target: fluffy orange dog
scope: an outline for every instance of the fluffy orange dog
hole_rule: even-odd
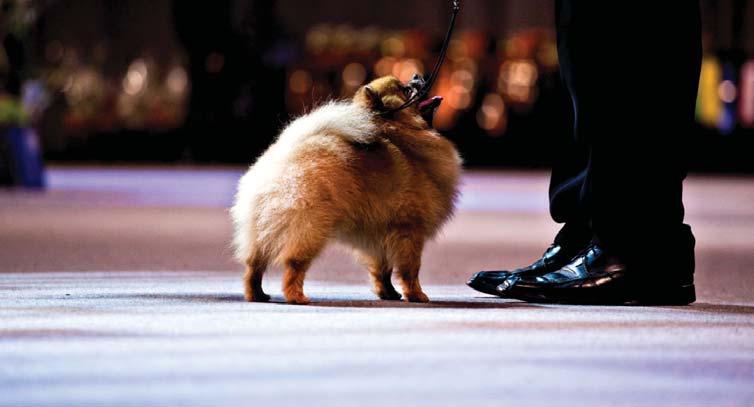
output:
[[[377,113],[382,110],[399,106],[424,84],[417,76],[406,86],[393,77],[382,77],[359,89],[352,101],[330,102],[293,121],[239,181],[236,201],[231,211],[235,227],[234,245],[237,259],[247,266],[244,276],[245,296],[248,301],[267,301],[270,297],[262,291],[262,277],[269,264],[274,263],[284,267],[283,290],[286,302],[303,305],[309,302],[303,291],[305,271],[331,238],[352,246],[358,258],[369,270],[377,297],[388,300],[398,300],[402,297],[391,284],[391,275],[395,270],[407,301],[426,303],[429,299],[422,290],[418,277],[424,242],[435,235],[453,211],[462,160],[453,145],[431,128],[431,115],[442,99],[437,97],[383,117]]]

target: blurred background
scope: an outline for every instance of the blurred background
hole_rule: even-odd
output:
[[[278,304],[244,304],[239,276],[242,268],[232,257],[229,213],[239,176],[292,118],[328,98],[346,98],[373,77],[390,74],[405,79],[433,68],[450,15],[450,0],[0,0],[0,406],[61,405],[286,405],[345,406],[435,405],[550,405],[554,397],[563,405],[654,405],[721,406],[754,405],[754,159],[754,0],[703,0],[704,56],[694,128],[688,135],[693,172],[684,184],[685,218],[695,232],[697,303],[690,307],[575,307],[504,302],[475,292],[463,284],[476,271],[519,267],[539,257],[559,228],[548,214],[548,165],[557,152],[550,141],[571,133],[571,105],[560,81],[553,28],[555,0],[466,0],[434,93],[445,97],[434,124],[461,149],[466,165],[455,216],[423,251],[421,282],[433,302],[422,306],[374,301],[367,273],[335,246],[324,251],[307,274],[306,290],[316,304],[309,307],[283,307],[278,269],[267,274],[264,288]],[[623,113],[625,120],[643,123],[646,133],[656,132],[640,104]],[[666,96],[661,86],[642,90],[647,101]],[[635,54],[651,70],[656,61]]]
[[[376,76],[392,74],[404,80],[432,68],[451,12],[448,0],[381,1],[220,0],[209,2],[166,0],[0,0],[0,135],[0,183],[9,183],[26,170],[27,184],[42,183],[39,156],[52,163],[249,163],[265,148],[289,119],[325,99],[349,97],[358,87]],[[457,144],[469,167],[546,167],[552,155],[547,140],[570,129],[570,105],[560,80],[553,27],[554,4],[552,0],[476,0],[466,2],[448,56],[434,91],[446,98],[436,117],[434,125]],[[705,51],[697,104],[695,131],[691,134],[692,170],[720,172],[754,172],[754,35],[754,0],[702,0]],[[624,113],[627,120],[642,120],[642,105]],[[650,89],[645,98],[663,98],[663,89]],[[654,131],[648,121],[646,131]]]

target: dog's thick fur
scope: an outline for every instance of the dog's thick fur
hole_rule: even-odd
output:
[[[287,302],[301,305],[309,302],[303,291],[305,271],[331,238],[352,246],[359,260],[369,269],[376,293],[381,299],[396,300],[402,298],[391,283],[392,271],[396,272],[407,301],[427,302],[428,298],[422,290],[418,278],[422,251],[425,241],[433,237],[452,214],[460,174],[461,160],[454,146],[430,127],[414,106],[383,118],[377,114],[377,109],[399,106],[407,98],[406,86],[393,77],[382,77],[359,89],[352,101],[330,102],[293,121],[239,181],[235,204],[231,210],[235,228],[234,244],[237,259],[246,265],[244,279],[246,300],[267,301],[270,297],[262,291],[262,276],[269,264],[275,263],[284,267],[283,292]]]

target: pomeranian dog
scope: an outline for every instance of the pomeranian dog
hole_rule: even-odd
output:
[[[376,295],[385,301],[402,299],[390,280],[395,270],[405,299],[412,302],[428,302],[428,297],[422,290],[418,277],[423,246],[453,214],[462,162],[454,145],[431,128],[432,114],[442,101],[442,97],[435,97],[387,115],[380,113],[401,105],[425,84],[417,74],[407,86],[394,77],[380,77],[358,90],[352,100],[327,103],[291,122],[277,139],[240,180],[231,213],[235,228],[234,242],[236,258],[247,267],[244,276],[245,298],[249,301],[268,301],[270,297],[262,289],[263,275],[269,264],[284,267],[283,290],[286,302],[294,304],[310,303],[303,290],[305,272],[329,240],[337,240],[353,248],[358,260],[368,268]]]

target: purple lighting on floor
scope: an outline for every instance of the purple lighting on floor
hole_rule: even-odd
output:
[[[208,207],[229,207],[232,203],[237,181],[243,173],[243,169],[149,168],[53,168],[49,172],[50,193],[63,194],[68,197],[81,196],[81,200],[97,199],[98,203],[121,205]],[[462,193],[458,203],[458,210],[475,211],[504,211],[528,213],[541,213],[547,211],[546,184],[537,189],[521,179],[522,174],[484,174],[476,173],[463,176]]]

